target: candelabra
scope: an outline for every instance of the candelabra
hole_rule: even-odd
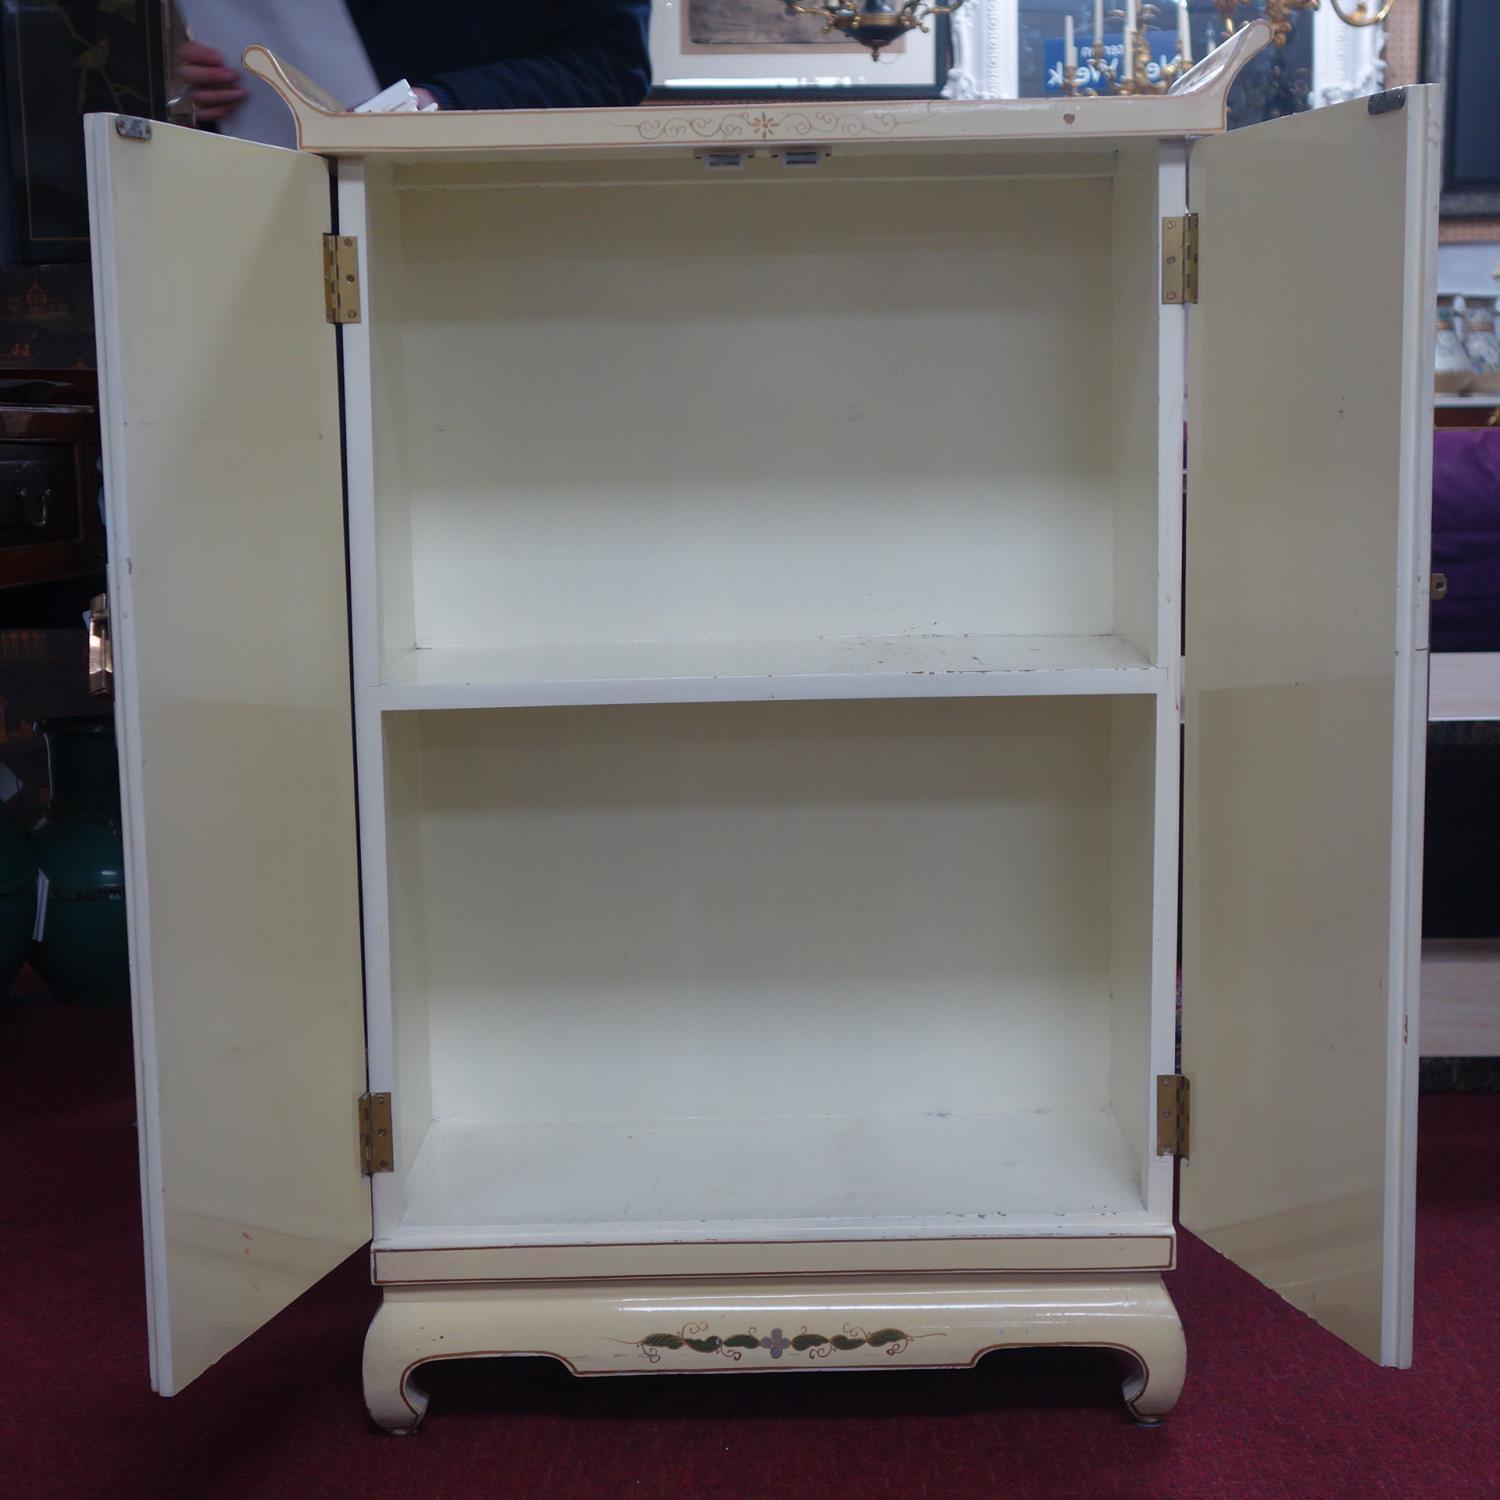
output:
[[[932,3],[928,0],[856,0],[837,0],[831,4],[812,4],[799,0],[785,0],[790,9],[798,14],[823,18],[825,31],[837,30],[871,51],[872,58],[878,60],[881,49],[907,32],[914,30],[927,31],[929,18],[951,14],[962,6],[965,0],[954,0],[950,3]]]
[[[1295,12],[1316,10],[1320,0],[1264,0],[1263,15],[1272,27],[1272,40],[1275,46],[1284,47],[1290,37]],[[1213,0],[1222,19],[1226,38],[1235,28],[1235,12],[1251,4],[1253,0]]]
[[[1099,80],[1101,87],[1078,88],[1078,70],[1073,46],[1071,18],[1066,18],[1067,26],[1063,72],[1063,93],[1069,96],[1147,96],[1163,94],[1193,66],[1188,35],[1186,5],[1179,0],[1176,50],[1170,61],[1158,62],[1153,58],[1147,33],[1150,23],[1161,21],[1165,15],[1164,8],[1148,1],[1125,10],[1103,11],[1100,4],[1095,5],[1094,39],[1091,51],[1093,76]],[[1107,63],[1103,31],[1105,21],[1123,22],[1124,60],[1119,68]]]
[[[1366,27],[1383,23],[1388,17],[1395,4],[1395,0],[1384,0],[1372,8],[1360,0],[1354,6],[1352,11],[1346,12],[1339,0],[1330,0],[1331,7],[1340,20],[1353,27]]]
[[[1317,10],[1320,0],[1263,0],[1263,14],[1272,26],[1274,44],[1279,47],[1285,45],[1290,36],[1293,13],[1301,11]],[[1347,25],[1358,29],[1384,23],[1393,8],[1395,0],[1378,0],[1372,5],[1363,0],[1356,0],[1351,9],[1346,9],[1343,0],[1328,0],[1336,16]],[[1235,11],[1251,6],[1254,0],[1213,0],[1223,20],[1226,36],[1235,29]]]
[[[830,3],[809,3],[805,0],[783,0],[791,12],[823,19],[825,31],[837,31],[869,50],[877,61],[883,48],[911,30],[927,31],[931,17],[951,15],[966,2],[935,3],[931,0],[834,0]],[[1105,94],[1144,95],[1164,93],[1192,64],[1186,30],[1186,0],[1179,0],[1180,20],[1178,50],[1171,62],[1156,66],[1156,77],[1150,77],[1151,60],[1144,24],[1162,14],[1161,7],[1149,2],[1108,16],[1125,21],[1126,64],[1120,71],[1106,66],[1100,25],[1096,24],[1093,51],[1094,68],[1105,84]],[[1318,9],[1319,0],[1261,0],[1264,17],[1271,23],[1275,45],[1284,46],[1290,37],[1293,13]],[[1328,0],[1338,19],[1355,28],[1382,24],[1396,0],[1357,0],[1346,10],[1347,0]],[[1255,0],[1213,0],[1227,37],[1236,27],[1235,13]],[[1064,62],[1064,92],[1098,94],[1098,89],[1077,90],[1077,60]],[[1096,23],[1100,14],[1096,0]]]
[[[1104,13],[1099,0],[1095,2],[1091,73],[1101,86],[1079,88],[1079,70],[1073,43],[1073,21],[1067,16],[1062,81],[1065,96],[1133,95],[1142,96],[1163,94],[1192,66],[1185,0],[1178,0],[1178,37],[1176,54],[1169,62],[1155,62],[1151,56],[1147,33],[1148,24],[1161,19],[1163,8],[1150,2]],[[1260,0],[1260,15],[1270,23],[1274,45],[1282,49],[1290,39],[1295,13],[1318,9],[1319,0]],[[1345,0],[1328,0],[1336,16],[1346,24],[1356,28],[1377,25],[1387,18],[1396,0],[1356,0],[1351,9],[1345,9]],[[1123,64],[1117,68],[1107,62],[1102,26],[1105,20],[1123,22]],[[1213,0],[1226,40],[1237,27],[1236,12],[1254,5],[1255,0]]]

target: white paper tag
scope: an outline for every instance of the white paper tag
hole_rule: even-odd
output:
[[[417,96],[409,81],[403,78],[354,108],[353,113],[389,113],[434,112],[440,108],[436,103],[423,106],[419,104]]]
[[[38,869],[37,882],[36,915],[32,937],[34,942],[42,942],[44,937],[48,903],[49,881],[45,873]]]
[[[418,108],[417,98],[408,81],[404,77],[364,102],[356,106],[353,113],[393,113],[416,112]]]

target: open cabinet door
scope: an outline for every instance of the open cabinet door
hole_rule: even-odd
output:
[[[364,1069],[345,563],[335,332],[324,319],[321,236],[330,226],[329,174],[322,159],[179,128],[93,115],[87,125],[116,685],[137,1059],[137,1085],[153,1383],[165,1395],[178,1391],[368,1238],[371,1202],[360,1168],[355,1115]]]
[[[1425,719],[1437,110],[1426,88],[1284,118],[1193,145],[1189,205],[1199,216],[1199,304],[1190,308],[1189,475],[1186,523],[1186,762],[1184,847],[1183,1070],[1192,1084],[1191,1148],[1180,1177],[1181,1222],[1345,1340],[1385,1364],[1410,1363],[1421,842]]]

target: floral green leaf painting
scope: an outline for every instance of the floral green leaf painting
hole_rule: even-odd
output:
[[[914,1339],[937,1336],[933,1334],[914,1335],[897,1328],[883,1328],[870,1332],[848,1325],[832,1335],[804,1328],[790,1335],[777,1326],[763,1334],[755,1327],[721,1336],[710,1333],[708,1323],[688,1323],[675,1332],[653,1332],[636,1341],[623,1341],[642,1352],[650,1363],[659,1363],[663,1352],[685,1350],[740,1361],[752,1352],[780,1362],[787,1354],[804,1355],[810,1359],[826,1358],[836,1352],[849,1352],[863,1348],[878,1349],[893,1357],[902,1353]]]

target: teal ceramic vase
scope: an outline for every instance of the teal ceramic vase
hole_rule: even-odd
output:
[[[69,1002],[111,1005],[129,1002],[129,974],[119,787],[112,721],[105,719],[52,720],[39,726],[47,742],[52,791],[47,818],[32,831],[32,850],[46,881],[42,938],[35,951],[33,965],[57,998]]]
[[[6,995],[25,961],[31,944],[35,920],[36,866],[28,841],[0,804],[0,998]]]

